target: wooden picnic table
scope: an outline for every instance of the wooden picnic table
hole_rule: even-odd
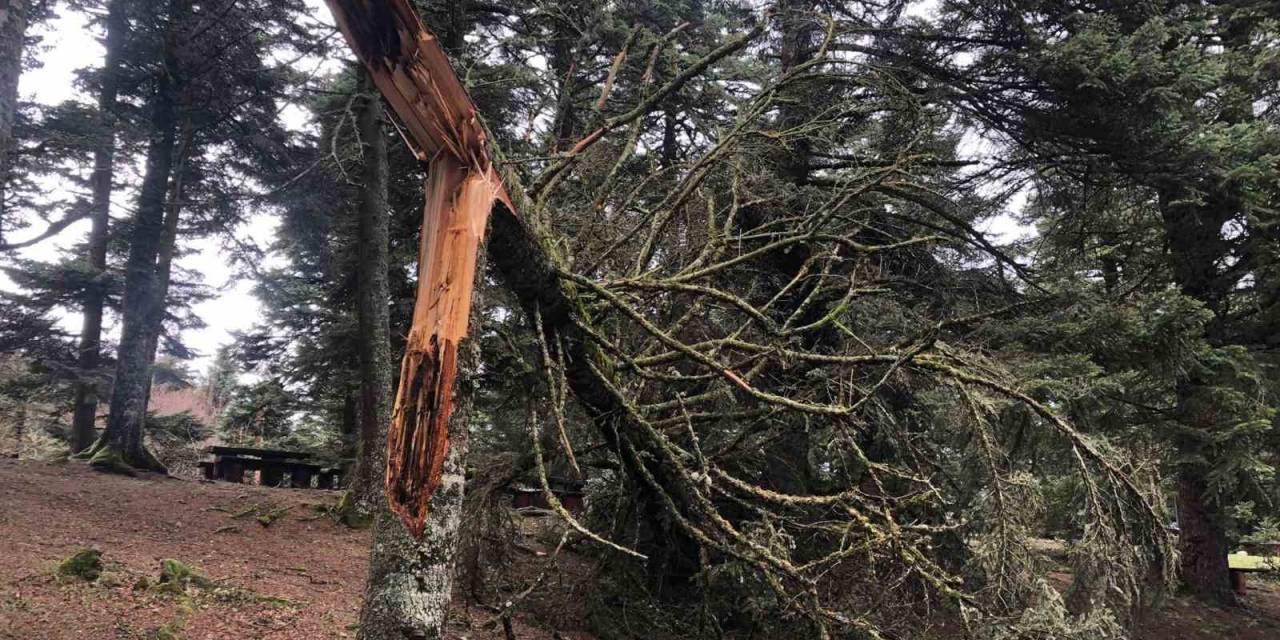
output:
[[[253,456],[261,458],[281,458],[304,459],[310,458],[312,454],[308,452],[303,452],[273,449],[216,445],[208,448],[209,452],[215,455],[244,456]]]
[[[1264,556],[1252,555],[1242,552],[1228,554],[1228,565],[1231,583],[1233,590],[1242,595],[1246,593],[1247,589],[1246,574],[1251,573],[1259,573],[1280,570],[1280,556]]]
[[[290,487],[298,488],[311,488],[313,478],[317,478],[317,487],[322,489],[337,488],[340,473],[339,469],[305,461],[311,453],[275,449],[229,446],[211,446],[207,451],[215,456],[212,461],[201,461],[200,466],[206,479],[243,483],[245,471],[261,471],[260,484],[264,486],[281,486],[288,474]]]

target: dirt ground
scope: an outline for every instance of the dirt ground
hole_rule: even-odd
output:
[[[0,458],[0,640],[207,640],[234,638],[315,640],[353,637],[366,570],[370,534],[340,526],[318,513],[315,506],[335,503],[336,493],[201,482],[155,476],[131,478],[96,473],[79,464],[49,464]],[[158,578],[161,559],[172,558],[199,569],[217,585],[179,596],[137,586],[140,577]],[[56,565],[83,546],[100,549],[106,570],[97,582],[55,577]],[[490,619],[491,613],[457,607],[454,612],[450,635],[478,639],[503,637],[501,629],[472,630],[467,623]],[[551,638],[551,633],[527,627],[517,619],[516,630],[521,639]],[[257,515],[280,514],[268,527],[258,523]],[[583,636],[564,633],[566,639],[575,640]]]
[[[153,476],[136,479],[98,474],[79,464],[48,464],[0,458],[0,640],[209,640],[233,638],[316,640],[353,637],[366,569],[369,535],[337,525],[315,508],[335,502],[336,493],[201,482]],[[1253,580],[1244,608],[1231,611],[1209,609],[1179,598],[1143,623],[1134,636],[1141,640],[1280,640],[1280,583]],[[199,568],[215,585],[178,596],[138,585],[140,577],[157,578],[161,560],[171,558]],[[57,564],[82,546],[101,550],[106,569],[97,582],[55,577]],[[450,627],[450,638],[480,640],[504,638],[501,628],[478,628],[492,613],[455,604]],[[513,631],[519,640],[590,640],[586,633],[555,633],[516,620]],[[267,527],[256,521],[264,513],[279,516]]]
[[[139,479],[98,474],[79,464],[52,465],[0,459],[0,603],[0,638],[19,640],[46,638],[159,639],[166,630],[175,638],[342,638],[354,635],[347,628],[356,621],[368,545],[368,533],[352,531],[319,517],[312,505],[333,501],[332,493],[203,483],[155,476]],[[224,595],[193,590],[189,599],[133,588],[141,576],[158,577],[161,560],[169,557],[198,568],[220,585],[240,590]],[[81,546],[101,550],[108,578],[95,583],[53,577],[55,566]],[[261,526],[255,516],[289,507],[269,526]]]
[[[1156,612],[1144,621],[1133,637],[1138,640],[1280,640],[1280,582],[1252,579],[1249,583],[1247,595],[1242,598],[1242,607],[1232,610],[1224,610],[1204,606],[1189,598],[1174,598],[1160,611]]]

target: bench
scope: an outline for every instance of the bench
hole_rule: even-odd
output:
[[[1232,589],[1238,594],[1244,595],[1247,591],[1246,577],[1248,573],[1259,573],[1280,570],[1280,556],[1263,556],[1251,555],[1245,552],[1239,552],[1228,555],[1228,565]]]
[[[539,481],[514,481],[506,488],[512,497],[512,507],[518,510],[532,509],[534,511],[551,511],[551,506]],[[547,482],[552,494],[570,514],[579,514],[584,509],[585,486],[583,482],[564,478],[550,477]]]
[[[340,473],[338,469],[304,461],[311,453],[244,447],[214,446],[207,450],[214,455],[213,461],[201,461],[199,465],[206,479],[242,483],[246,471],[260,471],[262,486],[283,486],[287,474],[289,486],[296,488],[311,488],[314,477],[318,489],[337,489]]]

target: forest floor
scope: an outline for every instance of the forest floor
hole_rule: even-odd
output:
[[[132,478],[100,474],[76,463],[49,464],[0,458],[0,640],[209,640],[231,638],[286,640],[353,638],[367,567],[369,532],[350,530],[316,510],[336,502],[337,492],[279,489],[184,480],[153,475]],[[209,588],[190,587],[184,595],[137,584],[144,577],[154,584],[160,576],[162,559],[174,559],[199,570],[213,582]],[[96,582],[57,576],[57,565],[83,546],[100,550],[105,570]],[[491,614],[457,606],[452,617],[451,637],[483,640],[502,637],[502,629],[469,630],[466,620],[487,620]],[[517,617],[514,630],[522,640],[549,639],[552,634],[525,626]],[[267,527],[257,520],[268,513],[276,517]],[[564,633],[565,640],[579,640],[583,635]]]
[[[0,640],[210,640],[227,638],[300,639],[353,638],[366,568],[369,534],[335,524],[317,509],[334,503],[336,493],[199,482],[154,476],[133,478],[97,474],[78,464],[49,464],[0,458]],[[1231,611],[1208,609],[1178,598],[1143,624],[1136,636],[1140,640],[1280,639],[1280,583],[1253,580],[1244,608]],[[174,559],[198,569],[213,582],[209,586],[176,593],[138,584],[142,578],[155,583],[162,559]],[[57,576],[57,564],[83,546],[100,550],[105,568],[96,582]],[[503,638],[502,629],[478,629],[473,623],[492,614],[455,604],[450,637],[483,640]],[[516,619],[512,632],[522,640],[550,640],[552,633]],[[565,640],[588,640],[589,635],[560,631]],[[266,527],[257,518],[270,514],[277,517]]]

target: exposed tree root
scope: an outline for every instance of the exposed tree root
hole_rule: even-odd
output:
[[[90,467],[100,472],[117,474],[135,477],[139,471],[168,474],[168,468],[162,463],[145,447],[141,448],[142,455],[140,459],[129,459],[120,451],[110,446],[101,439],[92,446],[72,456],[73,460],[87,461]]]

